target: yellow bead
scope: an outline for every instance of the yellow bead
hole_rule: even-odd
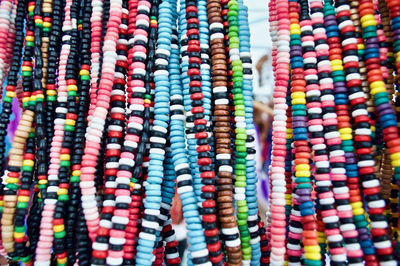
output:
[[[77,91],[77,86],[75,85],[67,85],[67,91]]]
[[[158,24],[157,20],[150,20],[150,23],[153,24]]]
[[[61,154],[60,156],[60,160],[65,161],[69,161],[70,159],[70,155],[68,154]]]
[[[290,32],[291,35],[301,35],[301,31],[298,29],[291,29]]]
[[[385,83],[382,81],[375,81],[371,83],[370,84],[371,89],[379,88],[381,87],[385,87]]]
[[[298,24],[290,24],[290,29],[299,29],[300,31],[300,25]]]
[[[46,95],[51,96],[55,96],[56,95],[56,91],[54,90],[47,90],[46,93]]]
[[[356,208],[354,209],[353,210],[353,215],[360,215],[364,214],[364,209],[362,208]]]
[[[25,196],[18,196],[18,201],[21,202],[29,202],[29,197]]]
[[[35,19],[35,23],[38,24],[43,24],[43,20],[41,19]]]
[[[36,95],[31,95],[30,100],[31,101],[36,101],[36,97],[37,99]]]
[[[43,179],[41,179],[40,181],[39,179],[39,184],[42,185],[43,185],[47,184],[47,180]]]
[[[32,160],[24,160],[23,163],[24,166],[28,166],[33,167],[34,165],[34,161]]]
[[[75,126],[76,122],[75,120],[70,119],[66,119],[65,122],[66,125]]]
[[[22,102],[24,103],[29,102],[30,97],[23,97]]]
[[[352,209],[358,208],[362,208],[363,206],[362,202],[360,201],[356,201],[358,202],[350,203],[350,205],[354,208]]]
[[[129,186],[132,188],[136,187],[135,186],[135,183],[131,182],[130,182]]]
[[[55,232],[59,232],[64,231],[64,224],[59,224],[61,225],[57,225],[53,226],[54,233]]]
[[[378,23],[374,20],[371,20],[367,21],[363,23],[361,23],[363,28],[370,26],[376,26],[377,24]]]
[[[81,172],[80,170],[74,170],[72,173],[73,176],[80,176]]]
[[[6,183],[18,183],[19,179],[18,181],[18,178],[8,177],[5,179]]]
[[[376,127],[371,125],[371,129],[374,133],[376,131]]]
[[[12,91],[7,91],[6,93],[6,97],[7,96],[11,98],[17,97],[16,96],[16,92]]]
[[[352,135],[350,134],[341,134],[340,136],[341,140],[351,140],[352,139]]]
[[[386,88],[383,86],[384,87],[380,87],[373,89],[370,90],[371,95],[374,95],[378,93],[385,92],[386,92]]]
[[[297,172],[298,171],[309,171],[310,168],[309,165],[305,164],[300,164],[295,166]]]
[[[14,234],[14,238],[24,238],[25,234],[24,232],[14,232],[13,236]]]
[[[36,97],[38,99],[44,99],[44,95],[42,94],[37,94]]]
[[[321,260],[321,254],[319,253],[313,253],[305,252],[304,256],[305,256],[306,259],[313,260]]]
[[[149,104],[151,104],[151,100],[150,99],[146,99],[145,98],[144,103]]]
[[[332,65],[332,71],[342,71],[343,70],[343,66],[339,65]]]
[[[309,177],[311,176],[310,171],[296,171],[295,176],[298,177]]]
[[[25,40],[29,42],[33,42],[34,41],[34,37],[32,36],[27,36],[26,35]]]
[[[34,7],[36,6],[32,5],[30,6],[28,6],[28,11],[30,12],[34,11]]]
[[[60,188],[59,190],[58,188],[57,195],[67,195],[68,194],[68,190],[65,188]]]
[[[304,248],[305,252],[316,253],[320,252],[320,247],[317,245],[313,245],[315,246],[305,246]]]
[[[60,264],[66,264],[68,260],[67,261],[67,257],[63,257],[65,258],[59,259],[57,257],[57,263]]]
[[[368,15],[365,15],[360,18],[360,22],[365,22],[371,20],[375,20],[374,15],[370,14],[366,14]]]
[[[80,75],[83,75],[81,76],[86,75],[90,75],[89,71],[84,69],[83,69],[81,70],[80,71]]]
[[[43,22],[43,26],[47,28],[49,28],[53,25],[49,22]]]
[[[400,152],[396,152],[396,153],[390,155],[391,160],[400,160]]]
[[[339,132],[342,134],[351,134],[352,133],[352,129],[350,128],[343,128],[339,129]]]
[[[359,50],[364,50],[365,46],[364,48],[364,44],[357,44],[358,51]]]
[[[400,165],[400,160],[393,160],[392,162],[392,166],[395,167],[399,167]]]
[[[31,72],[32,70],[32,68],[28,66],[22,66],[21,69],[22,71]]]
[[[291,201],[291,194],[285,194],[285,199],[290,199]]]
[[[305,93],[303,92],[293,92],[291,95],[291,97],[292,99],[305,98]]]
[[[4,201],[2,199],[0,202],[0,206],[4,206]]]
[[[340,59],[335,59],[331,61],[331,65],[343,65],[343,61]]]
[[[298,105],[300,104],[305,105],[306,103],[306,99],[304,98],[298,98],[294,99],[290,102],[294,105]]]

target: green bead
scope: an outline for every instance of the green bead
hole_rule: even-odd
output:
[[[245,112],[241,110],[236,111],[234,112],[235,116],[243,116],[244,117],[245,116]]]
[[[238,82],[240,80],[243,80],[242,76],[243,78],[243,72],[241,71],[233,71],[233,72],[232,76],[236,78],[237,78]]]
[[[233,95],[233,100],[240,100],[244,98],[243,94],[237,94]]]
[[[235,160],[237,164],[241,164],[245,165],[247,160],[245,159],[247,158],[236,158],[236,160]],[[246,155],[247,157],[247,152]]]
[[[238,16],[238,12],[234,10],[229,10],[227,14],[229,18],[230,17],[232,16],[233,17],[237,17]]]
[[[361,221],[357,223],[357,227],[361,228],[362,227],[367,227],[369,223],[368,222],[367,220],[363,220],[365,221]]]
[[[312,189],[312,187],[310,183],[306,184],[308,183],[304,184],[298,184],[297,187],[299,189],[303,189],[304,188],[308,189]]]
[[[75,183],[80,182],[80,177],[78,176],[71,176],[70,181]]]
[[[230,39],[236,37],[240,36],[239,35],[237,31],[232,31],[228,33],[229,40]]]
[[[237,213],[237,218],[238,218],[237,222],[238,226],[247,225],[247,221],[248,215],[247,213]]]
[[[68,91],[67,94],[69,96],[75,96],[76,98],[77,92],[72,90],[70,91]]]
[[[67,266],[69,264],[65,263],[57,263],[58,266]]]
[[[239,139],[246,140],[247,136],[246,134],[236,134],[236,138]]]
[[[251,259],[251,254],[243,254],[242,256],[243,260],[250,261]]]
[[[145,99],[151,99],[151,95],[149,94],[145,94]]]
[[[37,186],[40,188],[38,189],[46,189],[47,184],[46,186],[46,184],[41,184]]]
[[[243,231],[248,230],[248,225],[246,224],[238,227],[240,231]]]
[[[66,131],[73,132],[75,129],[75,127],[70,125],[65,125],[64,127]]]
[[[246,187],[246,182],[235,182],[235,186],[240,187]]]
[[[61,161],[60,164],[61,167],[69,167],[70,165],[70,161]]]
[[[6,184],[6,188],[10,189],[11,190],[17,190],[18,189],[18,185],[16,184],[8,183],[10,184]]]
[[[236,149],[236,151],[241,152],[247,152],[247,147],[243,146],[237,146]]]
[[[17,208],[22,209],[27,209],[29,205],[28,204],[27,202],[18,202],[17,204]]]
[[[306,116],[307,115],[305,109],[304,111],[302,110],[296,110],[298,111],[293,111],[292,114],[292,116]]]
[[[304,262],[306,266],[322,266],[322,262],[320,261],[314,260],[304,259]]]
[[[239,30],[238,26],[233,25],[229,27],[229,32],[236,33],[240,32],[239,31]]]
[[[21,75],[24,77],[28,77],[32,76],[32,72],[30,71],[22,71]]]
[[[376,30],[375,32],[366,32],[362,34],[364,39],[374,38],[378,37],[377,36]]]
[[[244,100],[234,100],[234,104],[237,105],[244,105]]]
[[[235,140],[235,144],[238,145],[242,146],[246,144],[246,140]]]
[[[310,178],[306,177],[297,177],[299,178],[295,178],[295,183],[299,184],[300,183],[306,183],[311,182]]]
[[[42,28],[43,26],[43,24],[41,23],[35,23],[35,26],[39,28]]]
[[[56,100],[56,96],[47,96],[46,98],[48,101],[55,102]]]
[[[246,129],[244,128],[236,128],[235,130],[236,134],[246,134]]]
[[[22,168],[22,171],[31,172],[33,171],[33,167],[29,166],[22,166],[21,170]]]
[[[370,25],[372,26],[368,26],[364,28],[363,27],[363,31],[364,33],[369,32],[376,32],[377,30],[376,26]]]
[[[11,103],[13,99],[14,98],[12,98],[8,96],[4,96],[3,99],[4,103],[5,102]]]
[[[46,33],[51,32],[51,28],[49,27],[45,27],[42,29],[44,33],[45,31]]]
[[[64,202],[69,200],[69,198],[68,194],[62,194],[58,196],[58,198],[60,201],[64,201]]]
[[[27,41],[26,44],[26,46],[33,47],[34,47],[34,43],[30,41]]]
[[[247,153],[245,152],[237,152],[236,155],[237,158],[245,158],[247,155]]]
[[[241,170],[236,170],[235,173],[237,182],[238,181],[246,181],[246,176],[245,178],[246,172],[247,171]],[[242,180],[237,178],[239,177],[244,177],[244,179]]]
[[[86,81],[90,80],[90,76],[88,75],[83,75],[79,78],[81,78],[81,80],[85,80]]]
[[[25,227],[23,226],[16,226],[14,229],[14,231],[18,233],[22,233],[25,232]]]
[[[230,29],[233,25],[233,27],[238,26],[239,26],[239,24],[238,19],[236,19],[232,17],[231,19],[228,19],[229,23],[229,27]]]
[[[230,43],[234,43],[239,44],[240,42],[239,38],[235,36],[235,37],[230,38],[229,42],[230,40]],[[234,68],[233,71],[235,71]]]
[[[251,242],[250,241],[250,236],[246,236],[244,237],[240,237],[242,241],[242,242],[247,243]]]
[[[245,106],[243,105],[235,104],[235,111],[240,111],[245,110]]]
[[[25,263],[29,262],[31,260],[31,256],[29,255],[25,257],[20,258],[22,259],[20,260]]]
[[[229,10],[232,10],[239,11],[239,7],[237,3],[230,1],[228,2],[228,6]],[[231,4],[230,6],[229,4],[230,2]]]
[[[246,206],[247,202],[244,200],[237,200],[236,203],[237,206],[242,207],[242,206]]]
[[[61,238],[64,238],[66,234],[64,230],[60,232],[55,232],[54,234],[55,238],[59,238],[57,239]]]
[[[298,110],[306,110],[306,106],[302,104],[295,104],[297,105],[292,105],[292,109],[293,111]]]
[[[234,86],[233,90],[232,88],[232,92],[235,96],[235,94],[241,94],[242,92],[242,87],[236,87]]]
[[[240,213],[247,213],[248,211],[248,207],[246,206],[242,206],[244,207],[239,207],[238,210]]]
[[[246,165],[241,163],[236,162],[236,169],[243,170],[247,169],[246,168]]]

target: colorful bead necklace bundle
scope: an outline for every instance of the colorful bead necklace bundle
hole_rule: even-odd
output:
[[[393,95],[398,67],[396,42],[398,7],[399,2],[363,0],[359,1],[338,0],[334,1],[310,0],[270,1],[270,28],[273,45],[273,62],[275,78],[272,159],[270,170],[270,192],[268,219],[269,263],[276,265],[326,265],[397,265],[400,258],[400,249],[398,217],[399,134],[396,116],[398,109],[398,94]]]
[[[188,265],[267,265],[271,254],[276,264],[284,258],[284,249],[275,247],[274,240],[268,242],[268,235],[285,243],[283,235],[276,237],[276,232],[284,230],[279,221],[285,221],[286,217],[272,215],[272,221],[279,229],[266,230],[258,214],[255,136],[252,101],[252,66],[247,8],[241,0],[183,0],[178,4],[177,0],[0,0],[0,82],[6,81],[0,120],[0,173],[3,178],[0,188],[0,225],[1,232],[0,253],[15,263],[21,262],[28,265],[179,265],[181,261],[170,212],[175,193],[179,194],[188,233]],[[5,155],[5,139],[14,101],[19,101],[22,114],[9,153]],[[285,182],[273,195],[271,201],[283,202]],[[284,160],[279,160],[275,168],[280,178]],[[279,100],[285,106],[286,98]]]

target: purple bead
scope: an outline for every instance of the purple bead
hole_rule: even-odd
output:
[[[293,122],[292,124],[293,128],[306,127],[307,127],[307,126],[306,122]]]
[[[389,103],[386,103],[382,104],[378,106],[377,107],[378,112],[380,112],[386,109],[390,109],[388,108],[392,109],[392,107]]]
[[[303,122],[304,121],[305,122],[306,121],[306,117],[304,116],[294,116],[292,119],[292,121],[297,122]]]
[[[296,56],[300,56],[301,58],[302,54],[301,50],[291,50],[290,52],[290,56],[291,58]]]
[[[296,192],[297,195],[310,195],[311,191],[311,189],[307,189],[306,188],[302,189],[297,189]]]
[[[345,93],[347,92],[347,88],[344,86],[336,86],[336,83],[334,83],[335,94],[336,93]]]
[[[331,26],[336,24],[336,23],[335,19],[329,18],[328,18],[329,16],[325,18],[324,21],[324,26],[326,27]]]
[[[395,114],[394,110],[392,108],[389,108],[385,109],[379,112],[380,116],[388,114]]]
[[[366,45],[366,46],[370,44],[379,44],[379,42],[378,38],[374,37],[375,38],[371,38],[364,40]]]
[[[300,204],[301,203],[309,201],[312,201],[311,197],[309,196],[301,196],[297,198],[297,200]]]

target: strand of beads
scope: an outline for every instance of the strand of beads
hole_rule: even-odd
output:
[[[234,160],[235,166],[235,197],[237,208],[237,221],[240,233],[241,241],[243,264],[245,265],[249,265],[251,261],[251,257],[250,234],[247,223],[248,213],[248,209],[245,192],[246,192],[246,158],[247,154],[246,141],[247,137],[246,132],[245,109],[243,98],[243,67],[240,59],[238,29],[238,15],[239,7],[237,1],[233,0],[230,0],[228,4],[229,9],[228,13],[229,31],[229,56],[232,66],[232,79],[233,85],[232,89],[234,105],[235,133],[236,156]]]
[[[334,86],[331,76],[332,70],[328,55],[329,55],[329,47],[327,44],[325,29],[323,26],[323,15],[322,11],[323,5],[322,1],[311,1],[311,14],[314,32],[314,36],[315,50],[317,54],[319,81],[321,94],[322,116],[322,120],[324,128],[324,134],[329,154],[329,162],[332,168],[330,177],[333,185],[333,193],[337,207],[337,214],[340,219],[340,232],[344,237],[346,251],[333,248],[331,242],[338,242],[330,240],[335,237],[333,233],[327,234],[330,250],[335,258],[341,256],[342,261],[346,259],[344,255],[347,255],[349,264],[357,264],[362,262],[362,251],[357,239],[358,235],[353,220],[352,208],[349,202],[348,188],[346,185],[345,157],[341,145],[340,134],[337,129],[337,116],[334,110],[335,103],[333,93]],[[328,192],[326,185],[330,185],[329,178],[326,178],[322,183],[321,189],[319,193]],[[320,204],[325,205],[322,213],[325,213],[328,204],[323,204],[321,199]],[[326,229],[333,229],[332,224],[326,224]],[[331,201],[331,207],[334,207]]]
[[[345,137],[342,143],[345,152],[347,167],[346,166],[347,184],[349,188],[350,198],[350,202],[353,208],[353,212],[354,218],[364,255],[364,261],[376,262],[375,250],[372,245],[367,227],[368,225],[364,212],[359,182],[357,161],[354,153],[353,138],[351,135],[352,131],[345,128],[351,128],[347,102],[336,102],[335,108],[338,115],[339,127],[343,128],[341,132]],[[343,35],[342,46],[338,45],[336,54],[341,54],[343,49],[343,60],[341,56],[336,59],[343,61],[337,61],[338,65],[337,69],[333,68],[333,77],[339,82],[335,82],[336,87],[334,91],[346,93],[346,92],[357,93],[352,97],[348,96],[348,99],[357,102],[357,98],[362,97],[361,87],[362,83],[357,74],[358,65],[357,46],[357,42],[355,38],[355,27],[351,24],[349,6],[344,2],[336,4],[337,9],[336,20],[332,20],[333,25],[345,25],[338,28]],[[340,95],[340,99],[346,99],[346,96]],[[366,106],[359,106],[360,110]],[[344,71],[342,71],[341,65],[344,66]],[[334,44],[330,44],[332,47]]]
[[[15,22],[12,12],[14,8],[14,2],[11,0],[7,0],[0,3],[0,12],[1,16],[0,25],[0,49],[1,53],[0,58],[0,84],[2,84],[6,76],[9,67],[10,61],[10,44],[14,43],[15,33],[13,30]]]
[[[258,206],[256,194],[257,194],[257,180],[255,155],[256,151],[255,149],[256,145],[255,139],[256,133],[253,122],[252,86],[252,64],[250,50],[250,31],[248,21],[248,9],[244,5],[242,1],[238,1],[239,7],[239,12],[238,16],[239,20],[240,55],[243,66],[243,97],[245,108],[246,132],[247,137],[246,140],[247,153],[246,160],[246,199],[248,207],[249,208],[247,222],[251,238],[250,243],[252,251],[252,258],[251,263],[255,264],[259,263],[261,255],[258,230]]]
[[[274,36],[278,38],[274,63],[275,73],[277,73],[275,78],[274,97],[274,118],[272,131],[274,144],[272,148],[272,154],[270,171],[271,185],[270,201],[271,203],[270,207],[271,217],[270,223],[272,227],[270,239],[271,251],[271,256],[270,261],[271,265],[278,265],[284,263],[285,245],[285,238],[281,238],[286,232],[286,226],[285,222],[286,218],[284,215],[285,211],[284,207],[285,203],[284,196],[286,185],[284,173],[284,162],[286,154],[286,122],[287,118],[286,113],[287,107],[286,100],[289,77],[289,71],[288,67],[289,61],[289,5],[288,1],[278,1],[276,8],[282,8],[283,12],[277,18],[278,21],[277,30]]]

